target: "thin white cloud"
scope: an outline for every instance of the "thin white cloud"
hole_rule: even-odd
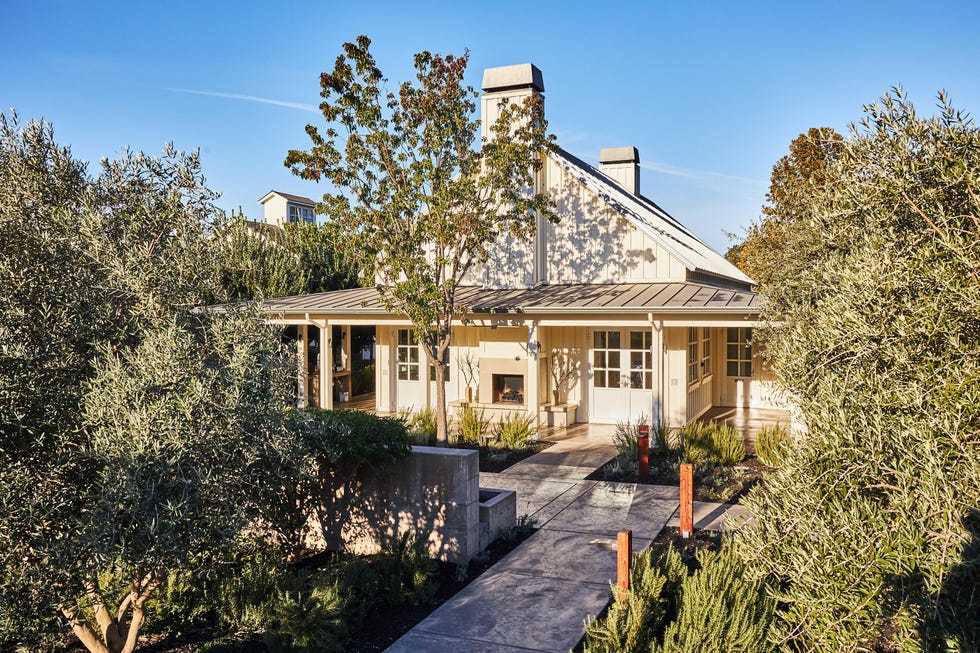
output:
[[[249,95],[179,88],[165,88],[169,91],[179,93],[199,95],[251,102],[266,104],[316,113],[320,112],[318,107],[308,104],[291,102]]]
[[[723,173],[685,168],[659,162],[641,162],[639,167],[663,174],[690,179],[703,182],[720,181],[728,181],[754,185],[756,186],[765,187],[766,182],[758,179],[744,177]]]

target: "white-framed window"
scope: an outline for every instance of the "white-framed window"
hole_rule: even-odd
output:
[[[653,373],[652,333],[648,331],[630,331],[630,386],[635,389],[651,389],[653,385]]]
[[[688,385],[693,385],[699,382],[700,378],[700,359],[699,355],[700,333],[700,329],[696,328],[688,328],[688,344],[687,349],[688,353],[687,362],[687,366],[688,372],[687,377]]]
[[[619,331],[596,331],[594,335],[593,350],[593,382],[595,388],[621,388],[621,335]]]
[[[726,369],[728,377],[752,377],[752,347],[751,342],[752,328],[727,328]]]
[[[711,330],[708,328],[702,328],[701,353],[701,372],[702,378],[707,379],[712,375],[711,342]]]
[[[419,348],[416,339],[414,330],[410,329],[399,329],[397,333],[397,368],[398,380],[419,381]]]

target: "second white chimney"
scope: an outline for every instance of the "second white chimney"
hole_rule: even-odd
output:
[[[600,149],[599,164],[599,170],[604,174],[621,185],[634,195],[640,195],[640,170],[639,166],[640,160],[637,148],[630,146],[625,147],[607,148]]]

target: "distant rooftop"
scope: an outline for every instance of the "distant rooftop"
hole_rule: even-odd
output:
[[[258,201],[261,205],[270,200],[272,195],[278,195],[285,198],[290,201],[297,203],[306,204],[311,206],[315,206],[316,202],[312,199],[302,196],[282,192],[272,189]]]

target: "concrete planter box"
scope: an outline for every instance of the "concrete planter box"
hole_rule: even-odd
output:
[[[492,542],[508,531],[516,526],[516,492],[509,490],[503,490],[484,488],[479,489],[480,551],[484,549]]]
[[[576,421],[577,404],[547,404],[541,407],[540,420],[543,425],[555,427],[564,428],[574,424]]]

